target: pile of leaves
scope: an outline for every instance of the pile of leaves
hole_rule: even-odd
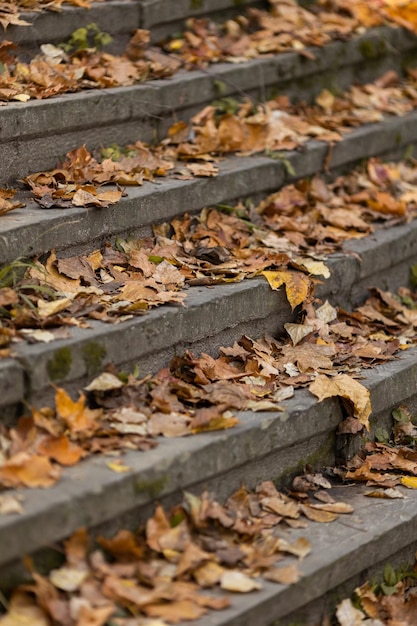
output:
[[[243,487],[233,494],[223,506],[207,493],[198,496],[185,492],[183,504],[174,508],[168,515],[160,505],[137,533],[122,529],[111,539],[100,537],[96,540],[101,548],[91,551],[86,531],[81,529],[64,543],[65,562],[46,577],[39,574],[29,562],[33,581],[14,590],[5,616],[0,618],[0,626],[14,626],[24,620],[34,626],[47,626],[58,623],[62,626],[73,626],[87,623],[102,626],[112,617],[111,623],[123,626],[140,623],[140,617],[154,618],[142,623],[156,626],[197,619],[211,609],[220,610],[229,607],[232,601],[224,592],[245,593],[262,589],[262,579],[286,585],[296,583],[301,577],[295,559],[303,559],[311,550],[310,542],[303,536],[292,542],[284,529],[306,527],[305,518],[324,523],[332,522],[341,514],[352,513],[352,506],[334,500],[328,491],[330,484],[322,475],[308,475],[303,478],[313,496],[304,490],[291,496],[278,492],[272,482],[262,482],[253,492]],[[289,556],[292,562],[281,565]]]
[[[148,31],[136,30],[122,56],[117,56],[95,48],[83,48],[72,51],[49,44],[42,44],[40,53],[28,63],[16,58],[18,47],[7,39],[0,43],[0,101],[18,101],[25,102],[33,98],[42,99],[65,93],[78,91],[85,89],[127,86],[147,80],[171,76],[181,66],[181,62],[150,46]]]
[[[131,85],[146,80],[170,76],[184,65],[190,69],[221,61],[239,62],[263,55],[295,50],[313,60],[315,54],[307,47],[324,45],[336,39],[346,39],[368,27],[384,24],[401,25],[417,33],[416,2],[397,2],[377,0],[371,2],[338,0],[318,2],[308,9],[299,6],[295,0],[270,0],[270,11],[250,9],[244,14],[223,24],[216,24],[207,19],[191,19],[183,36],[167,42],[161,49],[149,46],[149,31],[137,30],[123,55],[117,56],[102,51],[95,46],[76,48],[66,45],[59,47],[49,44],[42,45],[39,54],[29,63],[17,58],[17,49],[12,42],[5,40],[0,45],[0,101],[26,101],[32,98],[48,98],[58,94],[92,88],[103,88]],[[43,7],[58,10],[63,0],[20,0],[0,3],[0,23],[6,28],[8,24],[28,24],[19,17],[19,10],[36,10]],[[69,0],[74,5],[89,7],[89,0]]]
[[[239,422],[235,414],[242,410],[265,411],[282,411],[281,402],[293,396],[295,387],[306,387],[320,400],[331,397],[341,397],[345,400],[347,419],[340,425],[343,432],[358,432],[369,427],[371,408],[369,391],[356,378],[362,369],[386,362],[400,349],[404,349],[416,340],[417,310],[416,295],[403,288],[398,297],[379,290],[362,306],[351,313],[335,309],[327,302],[318,307],[306,303],[302,322],[284,325],[290,341],[285,337],[254,340],[245,336],[231,347],[222,347],[218,358],[203,353],[198,358],[188,352],[172,360],[169,367],[139,380],[132,375],[126,378],[110,368],[86,387],[88,398],[83,394],[74,402],[63,389],[57,388],[54,408],[36,408],[10,428],[0,426],[0,484],[3,488],[16,487],[49,487],[59,478],[61,467],[74,465],[91,454],[132,450],[145,450],[156,445],[156,436],[174,437],[233,427]],[[113,471],[129,471],[129,467],[111,462],[109,466]]]
[[[68,153],[65,161],[52,171],[35,173],[26,177],[25,182],[30,187],[37,202],[42,208],[80,206],[104,207],[118,202],[123,194],[120,189],[103,192],[100,187],[105,184],[130,185],[141,185],[144,180],[152,180],[156,177],[169,175],[182,179],[189,179],[195,176],[215,176],[218,172],[217,162],[222,156],[235,153],[244,156],[262,152],[274,158],[282,158],[281,152],[302,147],[307,141],[314,139],[331,143],[342,141],[344,135],[360,125],[382,121],[386,114],[403,116],[417,105],[417,72],[410,70],[409,80],[401,82],[396,72],[389,72],[371,84],[352,87],[338,98],[325,89],[317,98],[315,105],[300,104],[292,105],[286,97],[279,97],[262,105],[254,105],[253,101],[233,102],[234,112],[224,110],[222,102],[206,107],[195,116],[190,123],[178,122],[171,127],[166,138],[157,146],[147,146],[139,141],[122,149],[115,147],[106,150],[100,155],[92,155],[84,146]]]
[[[396,569],[389,565],[385,566],[381,582],[372,582],[368,581],[355,590],[353,601],[348,598],[342,601],[337,608],[337,618],[340,626],[364,625],[375,626],[393,625],[397,624],[403,626],[414,626],[417,612],[417,590],[416,586],[417,568],[417,562],[413,567],[405,566],[404,568]]]

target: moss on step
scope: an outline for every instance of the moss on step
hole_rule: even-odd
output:
[[[61,380],[65,379],[68,375],[71,369],[72,361],[72,355],[70,347],[62,347],[54,352],[52,358],[48,362],[47,367],[48,375],[51,381],[55,382]]]
[[[102,368],[104,359],[105,359],[107,352],[105,347],[101,344],[97,342],[91,341],[82,347],[81,351],[82,357],[86,367],[87,373],[89,376],[94,375],[99,373]]]
[[[169,481],[169,477],[167,475],[163,475],[153,480],[137,480],[134,485],[136,493],[141,493],[145,494],[151,498],[155,498],[159,496]]]
[[[387,53],[387,42],[383,39],[381,39],[376,42],[368,39],[363,39],[359,44],[359,49],[361,53],[364,58],[369,60],[376,59],[383,55]]]
[[[289,484],[295,476],[303,472],[304,468],[309,465],[316,469],[328,464],[335,457],[335,432],[331,431],[325,436],[323,436],[322,444],[313,452],[307,456],[303,457],[300,461],[280,474],[272,478],[272,481],[276,484],[282,485]]]

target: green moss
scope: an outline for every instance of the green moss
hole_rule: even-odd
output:
[[[225,94],[227,90],[227,85],[221,80],[216,79],[214,80],[213,81],[213,88],[218,97],[222,97]]]
[[[151,498],[155,498],[159,496],[162,492],[169,480],[167,476],[162,476],[153,480],[139,480],[135,481],[135,489],[136,493],[143,493]]]
[[[359,49],[361,53],[364,58],[369,60],[376,59],[381,56],[385,53],[387,49],[386,42],[382,39],[376,42],[370,40],[364,39],[359,44]]]
[[[51,381],[56,381],[65,379],[69,373],[71,368],[72,362],[72,358],[71,349],[68,347],[64,347],[55,351],[53,357],[48,361],[47,368],[48,374]]]
[[[88,376],[89,375],[94,375],[100,372],[102,368],[104,359],[107,353],[106,348],[102,345],[96,342],[91,341],[82,348],[81,351],[82,357],[86,366]]]
[[[198,9],[202,7],[203,3],[203,1],[201,0],[190,0],[190,8],[193,9]]]

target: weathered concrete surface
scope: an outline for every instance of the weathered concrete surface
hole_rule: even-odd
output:
[[[33,201],[27,200],[27,207],[2,216],[0,223],[0,262],[6,263],[16,259],[16,250],[20,256],[32,256],[47,253],[52,247],[68,256],[73,253],[91,250],[105,240],[113,240],[117,237],[132,237],[149,234],[151,225],[169,220],[185,211],[195,212],[206,206],[228,202],[249,196],[263,195],[276,190],[285,184],[322,171],[329,151],[328,144],[310,140],[302,150],[283,153],[283,161],[261,156],[227,158],[219,164],[220,172],[216,178],[198,178],[188,181],[167,178],[153,183],[146,183],[141,187],[127,189],[127,195],[118,203],[108,208],[96,209],[75,208],[66,211],[58,209],[42,210]],[[332,150],[329,165],[331,170],[345,169],[371,156],[382,156],[389,151],[391,157],[401,158],[408,146],[417,143],[417,110],[401,118],[387,117],[381,123],[363,126],[346,135]],[[295,172],[295,176],[289,174],[286,162]]]
[[[198,492],[205,488],[215,491],[220,499],[243,483],[253,487],[260,480],[273,479],[282,482],[306,463],[316,466],[334,463],[334,431],[343,418],[342,404],[335,399],[327,400],[319,404],[307,390],[298,390],[292,400],[288,401],[284,412],[260,413],[245,412],[240,415],[241,424],[229,431],[204,434],[172,441],[161,439],[159,447],[146,453],[128,452],[123,458],[132,471],[118,475],[106,468],[106,457],[94,457],[64,472],[62,480],[49,490],[24,490],[24,515],[0,518],[0,564],[3,568],[0,585],[4,583],[8,565],[25,553],[29,553],[65,537],[82,525],[108,533],[123,525],[137,527],[151,511],[155,501],[172,502],[180,497],[180,490],[186,489]],[[372,507],[342,520],[337,525],[346,532],[346,524],[360,530],[341,542],[335,537],[332,541],[328,534],[335,525],[313,526],[308,535],[316,549],[302,566],[305,577],[297,587],[285,591],[277,586],[268,601],[273,603],[273,614],[275,619],[321,595],[325,591],[416,539],[410,528],[417,523],[417,501],[406,500],[383,505],[377,512],[375,523],[369,524],[364,516],[371,515]],[[417,348],[413,348],[385,366],[366,373],[364,384],[371,390],[371,401],[379,413],[386,413],[404,399],[403,389],[416,398],[416,368]],[[313,586],[308,577],[317,575],[320,570],[321,575]],[[222,618],[218,613],[219,624],[227,624],[227,612]],[[256,602],[265,601],[262,593],[252,597]],[[232,621],[231,624],[249,624],[249,621]],[[326,550],[320,549],[321,541],[326,541]],[[378,557],[373,553],[379,540]],[[357,556],[360,550],[364,551],[363,560]],[[363,524],[358,523],[357,516],[363,518]]]
[[[2,109],[2,121],[0,125],[0,143],[3,157],[0,164],[0,181],[7,182],[32,172],[53,167],[70,150],[85,143],[89,149],[115,142],[122,145],[139,139],[146,142],[165,137],[167,129],[178,117],[187,120],[202,107],[216,98],[228,96],[250,96],[261,101],[284,91],[294,99],[314,98],[324,87],[340,91],[353,82],[368,82],[390,68],[402,72],[409,56],[417,51],[417,38],[400,29],[380,28],[347,42],[334,42],[323,48],[311,48],[316,58],[312,61],[295,53],[286,53],[241,64],[218,64],[204,71],[180,72],[170,79],[153,81],[131,87],[87,91],[76,94],[68,94],[47,100],[24,103],[10,103]],[[369,59],[369,50],[373,51]]]

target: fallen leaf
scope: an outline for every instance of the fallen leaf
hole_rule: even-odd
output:
[[[58,479],[60,475],[60,471],[57,467],[52,465],[48,458],[37,455],[31,455],[24,452],[20,452],[12,457],[0,467],[0,482],[7,487],[42,487],[44,488],[52,486]]]
[[[124,464],[124,463],[122,459],[116,459],[113,461],[108,461],[107,463],[107,467],[113,471],[117,473],[125,473],[131,471],[132,468]]]
[[[14,592],[10,601],[6,615],[0,617],[0,626],[50,626],[50,621],[46,614],[37,604],[33,596],[19,590]]]
[[[4,493],[6,494],[0,494],[0,515],[23,514],[23,509],[20,500],[15,495]]]
[[[369,417],[372,412],[369,391],[360,383],[346,374],[340,374],[333,378],[323,375],[318,375],[316,379],[310,384],[309,390],[318,398],[320,402],[327,398],[338,396],[349,400],[353,406],[353,414],[359,421],[369,432]]]
[[[300,272],[288,271],[265,271],[261,273],[264,275],[272,289],[277,290],[281,285],[285,284],[287,298],[293,310],[306,299],[309,293],[311,285],[310,279],[304,274]]]
[[[401,476],[401,484],[411,489],[417,489],[417,477],[415,476]]]
[[[265,579],[273,582],[285,585],[296,584],[300,580],[302,576],[298,569],[296,564],[292,564],[284,567],[272,567],[265,571],[263,575]]]
[[[55,587],[63,591],[72,592],[80,588],[82,584],[89,574],[88,570],[82,570],[68,567],[63,567],[52,570],[49,575],[49,579]]]
[[[241,572],[237,570],[227,570],[221,575],[220,584],[221,588],[227,591],[246,593],[263,588],[262,587],[261,583]]]

